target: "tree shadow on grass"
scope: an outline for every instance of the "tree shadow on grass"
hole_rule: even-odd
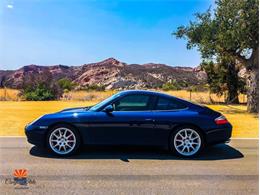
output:
[[[248,114],[248,112],[246,110],[234,107],[230,105],[226,105],[226,107],[224,108],[219,109],[218,111],[225,114]]]
[[[218,145],[212,146],[205,149],[199,156],[191,158],[184,158],[172,155],[170,152],[164,149],[156,147],[152,147],[120,146],[89,146],[81,148],[77,154],[65,158],[49,153],[46,149],[40,148],[35,146],[31,148],[30,153],[31,155],[39,157],[48,158],[73,159],[89,159],[87,160],[96,159],[101,159],[99,160],[108,159],[117,159],[121,160],[125,162],[129,162],[133,159],[146,160],[215,160],[236,159],[244,157],[242,153],[234,148],[228,145],[224,144],[220,144]]]

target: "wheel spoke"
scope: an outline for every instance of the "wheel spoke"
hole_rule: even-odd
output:
[[[66,134],[68,130],[66,128],[63,135],[65,138],[66,136]]]
[[[183,139],[185,139],[185,138],[180,132],[179,136]]]
[[[193,132],[191,132],[189,136],[189,139],[192,139]]]
[[[59,145],[58,141],[53,147],[55,147]]]
[[[177,146],[178,148],[184,145],[183,143]]]
[[[52,135],[55,136],[58,140],[59,137],[55,134]]]
[[[184,131],[185,135],[185,139],[186,138],[188,137],[187,132],[187,130]]]
[[[190,150],[190,147],[188,145],[187,147],[187,151],[189,154]]]
[[[181,151],[181,152],[185,152],[184,151],[186,147],[187,146],[184,146]]]
[[[73,135],[71,134],[66,137],[65,138],[67,139]]]
[[[73,147],[71,146],[70,145],[66,143],[66,147],[67,145],[70,149],[71,148]]]
[[[189,139],[192,140],[192,141],[199,138],[198,136],[194,137]]]

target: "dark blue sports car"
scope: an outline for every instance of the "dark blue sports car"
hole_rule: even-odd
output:
[[[163,146],[169,148],[170,151],[181,156],[189,157],[198,154],[205,146],[228,141],[231,136],[232,126],[223,115],[206,107],[194,104],[185,100],[161,93],[141,90],[131,90],[118,93],[91,107],[86,107],[66,109],[59,112],[42,116],[26,126],[25,131],[28,141],[34,145],[46,147],[56,154],[63,156],[70,155],[78,150],[82,144],[91,145],[144,145]]]

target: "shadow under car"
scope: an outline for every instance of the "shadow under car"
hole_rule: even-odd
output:
[[[85,146],[81,148],[79,152],[71,156],[67,157],[61,157],[51,153],[46,150],[46,149],[33,146],[30,151],[30,154],[34,156],[46,158],[74,159],[119,159],[125,162],[129,162],[131,159],[154,160],[218,160],[233,159],[242,158],[245,156],[241,152],[230,146],[225,144],[219,144],[209,147],[205,148],[199,155],[191,158],[185,158],[173,155],[168,151],[164,149],[156,147],[132,146]]]

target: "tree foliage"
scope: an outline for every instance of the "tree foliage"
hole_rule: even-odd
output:
[[[208,62],[211,61],[216,61],[216,59],[220,59],[224,56],[233,58],[240,62],[248,71],[250,73],[248,91],[248,111],[253,112],[258,112],[258,89],[259,83],[258,79],[259,47],[258,49],[259,39],[259,11],[258,0],[218,0],[216,3],[216,9],[214,10],[209,9],[204,13],[197,13],[195,16],[195,21],[190,22],[190,24],[186,26],[182,26],[178,27],[177,31],[173,33],[177,38],[183,38],[187,40],[187,48],[190,49],[196,46],[200,52],[203,59]]]
[[[173,90],[180,90],[181,88],[182,87],[178,85],[178,84],[170,82],[166,82],[168,83],[164,83],[162,86],[162,90],[166,91]]]
[[[42,83],[40,84],[39,84],[34,87],[29,87],[24,90],[22,95],[26,99],[24,100],[37,101],[51,100],[55,99],[55,92],[50,88],[46,85]]]
[[[69,91],[73,89],[74,87],[74,85],[71,80],[66,78],[61,78],[63,79],[59,79],[57,82],[60,88],[64,90]]]

